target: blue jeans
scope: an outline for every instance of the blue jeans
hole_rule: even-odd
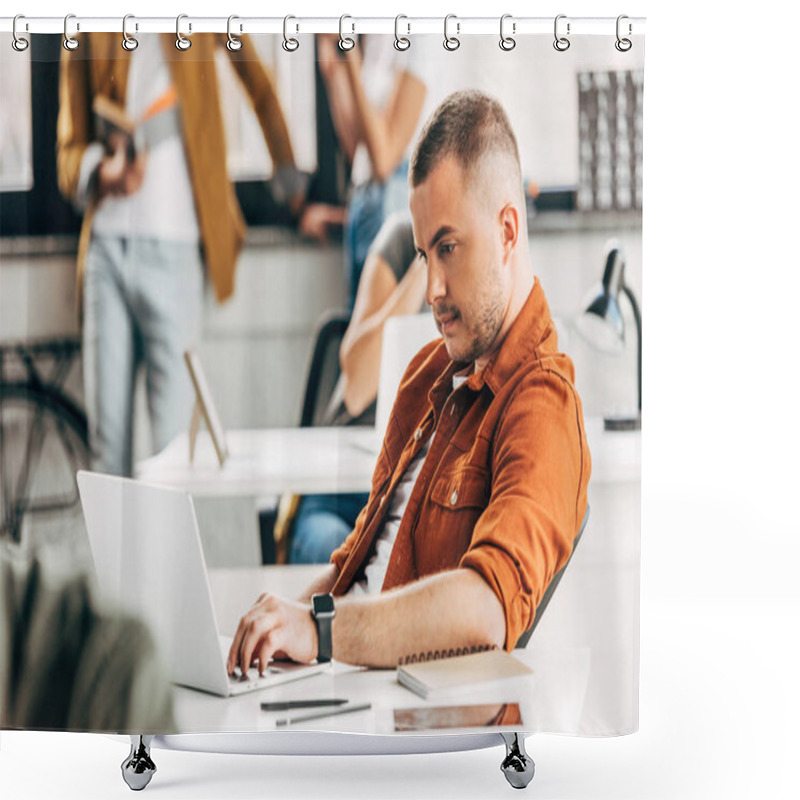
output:
[[[394,211],[408,211],[408,161],[403,161],[386,183],[370,182],[359,186],[354,189],[348,203],[347,220],[344,240],[348,291],[349,295],[349,309],[353,308],[360,278],[368,252],[383,223]]]
[[[344,541],[354,527],[358,515],[369,499],[368,492],[336,495],[307,495],[302,498],[294,521],[289,561],[294,564],[307,564],[328,563],[331,555]]]
[[[200,342],[203,289],[203,263],[199,245],[138,237],[93,235],[89,247],[84,278],[83,371],[93,470],[119,475],[132,475],[133,405],[136,372],[141,365],[145,368],[147,400],[155,451],[163,449],[190,421],[194,396],[183,355],[185,349]]]

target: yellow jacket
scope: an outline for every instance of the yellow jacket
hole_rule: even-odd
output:
[[[208,277],[220,302],[230,296],[234,288],[234,272],[238,254],[245,235],[245,223],[226,170],[226,147],[214,56],[219,46],[227,53],[246,90],[263,130],[273,163],[277,166],[294,166],[294,157],[288,130],[272,79],[257,56],[252,42],[247,35],[242,35],[243,47],[236,53],[224,47],[226,36],[219,34],[195,34],[189,51],[178,51],[173,34],[160,34],[162,46],[179,99],[182,131]],[[92,33],[79,35],[80,45],[75,51],[63,51],[61,60],[57,136],[57,170],[60,190],[68,198],[76,201],[82,156],[93,139],[92,101],[97,94],[104,94],[124,107],[131,53],[122,48],[120,33]],[[78,280],[80,289],[95,202],[91,199],[83,220],[78,249]]]

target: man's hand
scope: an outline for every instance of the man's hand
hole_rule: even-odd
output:
[[[303,210],[299,223],[300,234],[308,238],[314,239],[322,243],[328,243],[328,228],[332,225],[345,225],[346,213],[343,207],[320,203],[309,203]]]
[[[104,157],[97,169],[97,190],[100,198],[107,196],[128,196],[138,191],[142,184],[144,178],[146,162],[146,153],[138,153],[133,161],[128,161],[127,150],[127,137],[116,133],[110,139],[111,152]]]
[[[319,646],[316,626],[311,614],[310,605],[287,600],[274,595],[262,594],[251,609],[242,617],[233,640],[226,664],[228,674],[232,675],[237,665],[245,674],[257,659],[261,675],[266,671],[269,661],[273,659],[289,659],[296,662],[308,663],[317,658]]]

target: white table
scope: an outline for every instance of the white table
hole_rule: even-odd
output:
[[[299,494],[368,491],[380,444],[373,428],[349,426],[341,427],[286,428],[229,431],[226,436],[230,454],[224,465],[220,467],[208,431],[202,430],[198,435],[194,463],[189,462],[188,433],[180,434],[161,452],[137,465],[136,474],[140,480],[181,488],[195,495],[216,496],[255,496],[291,492]]]
[[[345,427],[283,428],[231,431],[227,433],[230,456],[221,468],[207,431],[199,431],[194,463],[189,462],[188,433],[180,434],[160,453],[137,464],[136,475],[141,480],[181,488],[195,495],[216,496],[254,496],[293,492],[298,494],[368,492],[381,441],[373,428],[351,426]],[[606,432],[601,418],[589,417],[585,422],[593,466],[591,482],[598,483],[639,481],[640,477],[641,432]]]
[[[396,682],[396,670],[375,670],[334,663],[331,671],[295,682],[231,698],[222,698],[183,687],[175,688],[175,712],[179,729],[188,733],[245,733],[295,730],[407,736],[441,735],[444,730],[395,734],[393,709],[418,708],[446,705],[519,702],[523,726],[485,728],[477,725],[457,730],[478,733],[524,730],[528,732],[577,730],[582,716],[590,662],[587,648],[548,649],[532,646],[514,655],[534,669],[533,675],[502,682],[489,689],[479,687],[443,698],[423,699]],[[271,566],[254,569],[214,570],[209,574],[221,634],[232,635],[242,614],[263,589],[290,597],[298,595],[321,567]],[[260,711],[262,701],[343,697],[354,703],[371,702],[370,710],[329,717],[286,728],[276,726],[277,719],[308,714],[310,710],[271,713]],[[223,739],[221,743],[233,749],[256,746],[253,739]]]

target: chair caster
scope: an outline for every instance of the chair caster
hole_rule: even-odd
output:
[[[149,783],[156,771],[156,766],[150,756],[150,746],[153,736],[137,735],[131,735],[131,750],[129,756],[121,765],[123,779],[132,790],[139,791],[145,788]]]
[[[501,769],[512,788],[521,789],[526,788],[533,778],[535,771],[534,761],[527,755],[524,745],[524,738],[519,734],[515,733],[507,734],[502,734],[506,747],[507,754],[501,765]]]

